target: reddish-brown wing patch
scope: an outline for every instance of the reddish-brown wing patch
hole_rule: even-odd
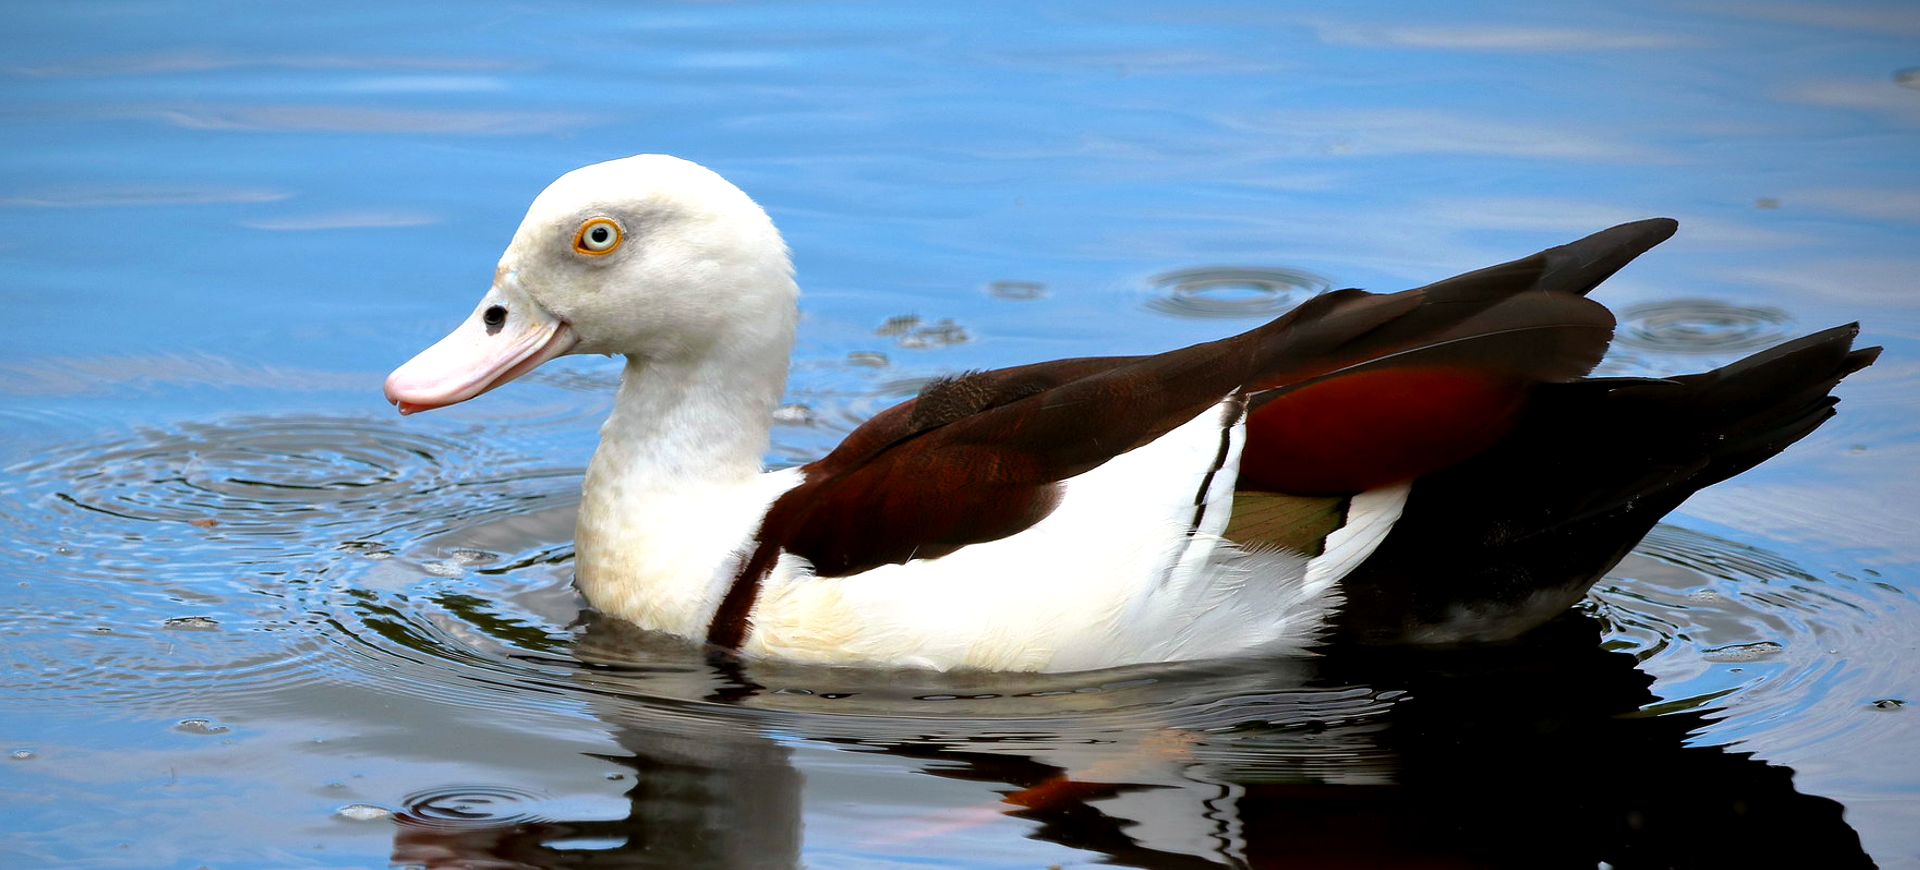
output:
[[[1261,406],[1250,418],[1241,469],[1242,487],[1305,495],[1357,492],[1433,473],[1481,452],[1511,430],[1527,394],[1527,382],[1511,375],[1463,366],[1441,365],[1384,368],[1338,376],[1293,390]]]

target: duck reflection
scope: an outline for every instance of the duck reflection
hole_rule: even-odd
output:
[[[596,820],[502,819],[490,812],[462,813],[412,802],[397,815],[392,864],[401,867],[518,870],[619,867],[704,868],[783,868],[800,866],[802,777],[786,745],[747,727],[716,727],[711,715],[699,715],[712,701],[746,689],[725,667],[690,658],[686,650],[619,626],[591,626],[581,649],[629,657],[618,660],[666,662],[656,666],[625,666],[606,659],[585,662],[576,679],[624,752],[597,756],[623,769],[618,777],[633,783],[623,796],[629,809],[623,817]]]
[[[1642,713],[1657,700],[1632,656],[1600,649],[1596,622],[1574,614],[1511,646],[1443,652],[1345,651],[1323,657],[1049,676],[867,672],[709,659],[612,622],[589,619],[577,647],[576,683],[622,749],[604,756],[631,779],[626,817],[609,820],[463,820],[412,808],[400,816],[392,859],[398,865],[475,868],[622,867],[741,868],[939,863],[1025,864],[1036,852],[1006,848],[1007,830],[1059,846],[1061,858],[1139,868],[1872,866],[1837,802],[1796,792],[1790,770],[1723,747],[1690,745],[1688,737],[1710,722],[1704,712]],[[803,844],[805,810],[815,804],[824,832]]]

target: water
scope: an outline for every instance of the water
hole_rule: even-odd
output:
[[[1797,847],[1832,857],[1863,847],[1882,867],[1920,867],[1918,469],[1920,14],[1898,2],[1388,6],[1291,10],[1260,4],[726,4],[543,7],[401,2],[304,7],[206,2],[72,3],[11,8],[0,70],[0,297],[10,314],[0,362],[0,858],[5,867],[594,866],[727,867],[1440,865],[1761,865]],[[1330,285],[1396,289],[1532,251],[1623,219],[1672,214],[1683,231],[1599,294],[1624,317],[1609,373],[1697,371],[1792,335],[1857,318],[1887,356],[1842,387],[1842,416],[1764,467],[1693,499],[1599,586],[1579,614],[1521,648],[1371,659],[1232,662],[1065,676],[938,675],[722,664],[593,618],[568,586],[576,485],[616,375],[610,361],[570,358],[478,401],[402,421],[379,398],[380,377],[466,314],[530,196],[562,170],[638,151],[672,152],[711,164],[758,198],[787,232],[807,295],[792,382],[770,460],[815,458],[858,422],[943,372],[1071,355],[1155,350],[1226,334]]]

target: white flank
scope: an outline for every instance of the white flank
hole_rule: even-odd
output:
[[[758,598],[746,652],[800,661],[1005,670],[1071,671],[1129,664],[1303,649],[1313,642],[1333,601],[1333,582],[1375,546],[1397,517],[1406,489],[1401,486],[1357,499],[1353,519],[1317,560],[1284,551],[1247,552],[1218,536],[1229,516],[1244,428],[1232,425],[1228,461],[1211,482],[1201,530],[1191,535],[1195,494],[1220,453],[1223,415],[1236,409],[1224,402],[1159,439],[1065,482],[1065,494],[1055,512],[1026,531],[1001,540],[972,545],[945,557],[882,567],[844,578],[814,578],[801,560],[785,558]]]

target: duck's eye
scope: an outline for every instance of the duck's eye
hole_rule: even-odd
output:
[[[598,256],[610,253],[621,244],[622,235],[619,225],[609,218],[597,217],[585,221],[576,233],[573,245],[575,250],[583,254]]]

